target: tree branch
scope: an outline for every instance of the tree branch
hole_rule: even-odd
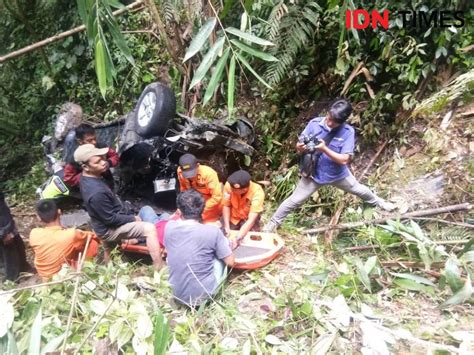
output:
[[[0,64],[7,61],[31,52],[41,48],[52,43],[70,36],[77,33],[81,32],[85,30],[85,26],[82,25],[58,34],[27,46],[0,57]],[[116,16],[120,15],[143,4],[143,0],[139,0],[121,9],[117,10],[113,12],[113,15]]]

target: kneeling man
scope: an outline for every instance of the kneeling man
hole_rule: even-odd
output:
[[[178,212],[181,216],[181,220],[169,221],[165,227],[164,244],[167,251],[167,261],[170,273],[169,280],[173,290],[174,297],[181,303],[194,307],[211,297],[217,290],[220,283],[225,278],[225,265],[232,267],[234,263],[234,256],[229,245],[229,241],[217,227],[200,223],[201,215],[204,209],[205,201],[201,194],[194,190],[188,190],[179,194],[177,198]]]
[[[243,169],[235,172],[228,177],[227,182],[224,187],[223,208],[223,219],[225,232],[228,236],[231,230],[238,230],[237,240],[242,239],[250,230],[259,231],[260,227],[259,225],[260,215],[263,210],[264,202],[264,191],[260,185],[252,181],[249,173]]]
[[[91,257],[96,256],[98,245],[95,234],[72,228],[67,229],[63,228],[60,222],[60,217],[61,211],[57,206],[54,200],[51,199],[47,200],[41,200],[37,203],[36,210],[38,218],[45,227],[32,229],[30,235],[29,242],[35,254],[34,261],[38,273],[45,281],[49,278],[60,271],[64,262],[74,266],[80,252],[86,252],[86,256]],[[88,238],[90,238],[89,247],[84,251]]]

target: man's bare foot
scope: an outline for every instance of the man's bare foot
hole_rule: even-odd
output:
[[[139,240],[134,238],[130,239],[125,240],[125,243],[131,245],[138,244],[139,242]]]

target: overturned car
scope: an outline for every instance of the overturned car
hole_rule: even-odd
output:
[[[195,118],[176,113],[176,99],[171,89],[161,83],[157,82],[147,86],[142,93],[134,110],[125,116],[113,122],[95,125],[97,141],[117,149],[120,156],[120,163],[114,174],[118,187],[118,193],[123,196],[151,199],[152,196],[156,198],[162,193],[174,193],[178,189],[176,175],[178,158],[185,153],[192,153],[205,164],[214,168],[223,182],[229,171],[236,170],[243,164],[245,157],[253,155],[254,129],[252,124],[244,119],[240,119],[228,125]],[[69,195],[69,190],[60,178],[65,162],[70,161],[77,146],[74,129],[82,122],[82,109],[77,105],[68,103],[63,106],[55,124],[54,136],[44,136],[42,141],[47,162],[47,169],[53,176],[41,190],[40,195],[55,193],[59,196]]]

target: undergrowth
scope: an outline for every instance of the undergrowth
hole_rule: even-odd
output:
[[[169,352],[212,353],[240,352],[247,353],[269,353],[274,351],[287,353],[329,351],[342,352],[363,347],[406,351],[405,341],[413,337],[431,338],[433,349],[445,349],[446,344],[457,345],[463,341],[447,335],[464,330],[474,315],[455,305],[472,300],[471,280],[474,272],[474,253],[472,246],[449,248],[432,241],[416,222],[402,223],[394,221],[384,225],[364,228],[342,236],[330,249],[317,239],[309,239],[303,235],[284,235],[287,242],[285,254],[263,269],[249,272],[232,272],[226,285],[212,302],[195,310],[180,307],[171,301],[171,289],[167,281],[167,270],[156,272],[146,265],[125,263],[117,254],[107,266],[87,262],[75,289],[75,273],[66,267],[54,279],[55,284],[0,294],[3,316],[0,320],[0,329],[7,333],[0,342],[2,349],[15,343],[20,354],[27,350],[36,338],[41,349],[58,350],[62,348],[69,316],[71,321],[64,350],[75,353],[87,353],[104,346],[111,351],[152,353],[154,346],[162,354],[167,347]],[[422,335],[397,313],[397,307],[384,309],[388,304],[409,305],[422,299],[428,307],[440,307],[436,312],[438,319],[456,319],[443,327]],[[397,339],[376,344],[365,339],[375,335]],[[370,245],[369,251],[349,252],[344,248],[356,245]],[[76,294],[77,300],[71,311],[71,301]],[[409,311],[416,315],[422,310],[416,308]],[[394,332],[404,326],[404,332]],[[10,283],[4,289],[15,287]]]

